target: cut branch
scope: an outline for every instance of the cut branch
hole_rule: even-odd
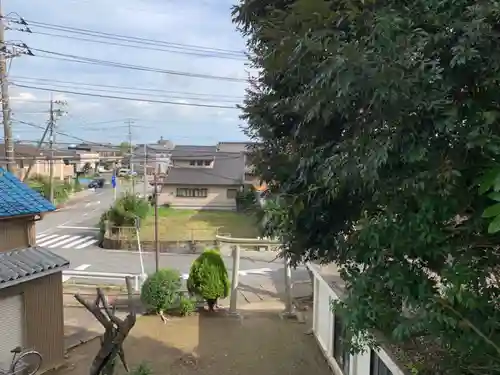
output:
[[[136,313],[133,299],[131,278],[126,278],[128,302],[128,313],[124,320],[116,316],[116,311],[115,306],[110,306],[104,293],[100,288],[97,288],[97,294],[96,299],[92,303],[84,299],[78,293],[74,296],[76,300],[86,308],[104,327],[105,331],[101,339],[101,347],[94,359],[90,369],[90,375],[99,375],[104,374],[109,375],[114,369],[114,363],[118,357],[121,361],[125,369],[128,371],[128,366],[126,362],[123,347],[123,343],[136,321]]]

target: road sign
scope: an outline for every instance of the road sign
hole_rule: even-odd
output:
[[[116,177],[114,174],[111,179],[111,183],[113,188],[117,187],[116,186]]]

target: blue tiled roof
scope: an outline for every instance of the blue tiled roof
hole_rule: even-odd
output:
[[[57,208],[36,191],[32,189],[27,185],[22,182],[12,174],[1,168],[0,169],[0,217],[10,217],[24,215],[37,214],[50,211],[54,211]]]

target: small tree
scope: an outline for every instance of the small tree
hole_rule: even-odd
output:
[[[180,273],[174,269],[162,269],[157,272],[149,276],[142,286],[141,295],[141,301],[153,310],[162,318],[163,322],[167,320],[164,313],[167,309],[171,308],[178,298],[181,285]]]
[[[219,298],[224,298],[228,297],[230,285],[227,270],[218,250],[215,249],[211,250],[205,250],[193,263],[191,267],[189,277],[187,283],[188,290],[190,294],[199,296],[206,300],[210,311],[213,311]]]

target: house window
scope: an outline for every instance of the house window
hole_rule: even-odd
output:
[[[204,163],[205,166],[210,166],[211,165],[211,161],[209,160],[205,160]]]
[[[334,314],[333,342],[333,356],[340,368],[345,375],[349,374],[350,366],[350,354],[347,348],[347,343],[346,345],[348,339],[345,327],[340,316]]]
[[[190,165],[193,166],[197,165],[196,164],[196,161],[192,160],[194,161],[190,161]]]
[[[237,189],[227,189],[227,198],[230,199],[235,199],[237,196],[237,191],[238,193]]]
[[[380,358],[375,351],[371,350],[370,359],[370,375],[392,375],[392,373],[385,364]]]
[[[177,197],[181,197],[206,198],[208,194],[208,189],[204,188],[177,188],[176,195]]]
[[[204,161],[202,160],[198,160],[197,162],[197,166],[203,166],[204,165]]]

